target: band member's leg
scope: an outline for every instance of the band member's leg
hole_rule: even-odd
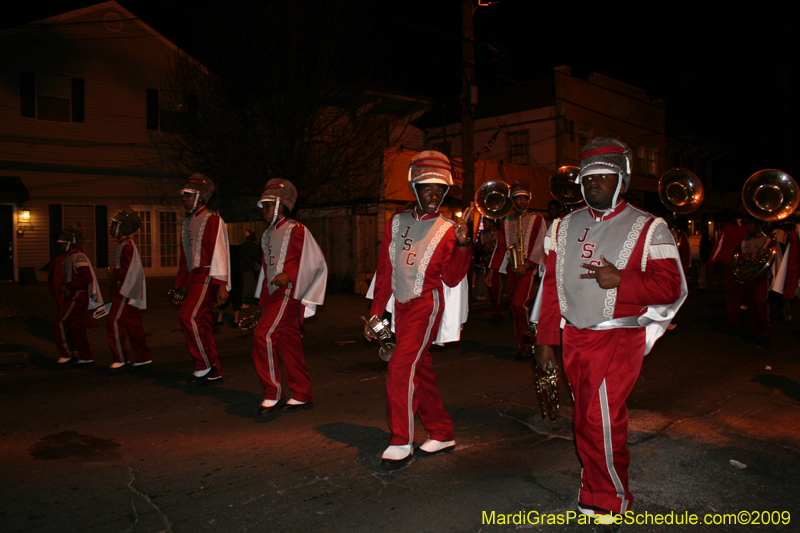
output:
[[[418,400],[417,405],[417,411],[430,439],[442,442],[450,441],[454,439],[453,423],[451,418],[444,408],[432,366],[432,357],[428,349],[421,359],[416,370],[419,377],[418,384],[415,391]]]
[[[563,350],[565,371],[575,400],[573,416],[576,446],[583,468],[579,505],[585,508],[623,513],[630,508],[633,498],[628,488],[628,470],[630,455],[627,445],[628,429],[628,413],[625,403],[638,377],[644,356],[645,332],[643,328],[624,328],[600,331],[582,330],[569,326],[564,329]]]
[[[502,276],[499,272],[495,272],[491,280],[492,285],[488,288],[489,296],[491,303],[491,311],[493,316],[502,317],[503,313],[501,298],[503,280]]]
[[[64,358],[68,358],[72,357],[72,345],[69,335],[69,318],[72,314],[77,303],[73,300],[65,298],[52,322],[54,338],[57,350],[60,357]]]
[[[146,336],[142,325],[141,310],[127,303],[123,315],[124,326],[128,336],[133,354],[133,361],[136,363],[147,363],[152,361],[151,353],[146,342]]]
[[[282,398],[282,380],[279,368],[278,338],[281,334],[281,323],[287,319],[288,309],[291,293],[288,289],[281,295],[275,293],[269,297],[254,332],[252,358],[257,372],[265,389],[264,400],[277,401]]]
[[[731,271],[730,267],[726,264],[725,271],[726,309],[728,320],[728,325],[733,328],[740,329],[742,326],[740,315],[743,295],[743,285],[735,280]]]
[[[528,306],[531,299],[531,293],[534,283],[533,271],[529,271],[528,273],[520,277],[513,273],[508,275],[511,314],[514,322],[515,335],[517,340],[518,348],[522,349],[525,337],[525,330],[529,323],[530,308]],[[513,293],[512,290],[512,278],[513,280]]]
[[[191,280],[187,296],[182,303],[180,314],[182,327],[190,353],[195,363],[195,371],[202,371],[208,370],[214,366],[221,372],[218,361],[218,357],[213,333],[212,316],[213,298],[216,294],[216,286],[211,285],[208,278],[202,281]]]
[[[769,308],[767,304],[768,292],[768,286],[769,284],[767,279],[749,281],[744,284],[743,289],[745,296],[744,301],[748,307],[748,323],[751,334],[757,338],[769,337],[771,333],[771,327],[769,323]]]
[[[283,363],[287,381],[293,400],[304,403],[309,403],[313,402],[308,370],[306,366],[301,333],[299,316],[302,316],[303,306],[298,300],[292,298],[289,303],[278,343],[278,353]]]
[[[420,376],[417,369],[422,359],[428,351],[437,333],[443,309],[441,296],[438,291],[433,291],[404,303],[395,302],[397,345],[389,362],[387,380],[387,411],[391,435],[390,446],[400,446],[409,445],[414,442],[414,416],[418,409],[419,397],[417,390],[420,385]],[[426,401],[431,399],[430,383],[426,382],[423,388],[426,392]],[[426,412],[426,418],[435,418],[432,413]],[[425,408],[432,409],[429,404]]]
[[[112,305],[106,320],[107,338],[109,346],[112,352],[112,357],[113,363],[123,364],[131,360],[131,356],[125,341],[125,330],[126,332],[124,317],[126,309],[125,298],[121,296],[118,296],[113,299]]]

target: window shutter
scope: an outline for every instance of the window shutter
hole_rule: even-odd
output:
[[[71,78],[71,85],[72,107],[72,122],[77,122],[81,123],[85,122],[85,79]]]
[[[31,71],[20,71],[20,94],[21,116],[35,118],[36,114],[35,103],[35,73]]]
[[[62,217],[62,204],[49,204],[49,219],[50,241],[50,256],[53,258],[59,255],[59,247],[57,241],[62,231],[62,226],[63,222]]]
[[[158,130],[159,120],[158,122],[159,102],[159,97],[158,90],[154,89],[147,89],[147,112],[146,127],[150,130]]]
[[[109,223],[107,213],[107,206],[103,205],[95,205],[96,259],[96,267],[101,268],[109,267],[108,255],[109,246],[108,242],[109,238]]]

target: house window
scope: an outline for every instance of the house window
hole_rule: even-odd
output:
[[[81,231],[84,241],[83,250],[90,260],[93,265],[97,266],[96,253],[96,233],[95,226],[96,214],[94,205],[76,205],[64,204],[62,210],[62,227],[65,228],[73,227]]]
[[[178,91],[163,89],[147,89],[147,129],[156,130],[167,133],[186,133],[188,126],[188,117],[187,108],[181,95]]]
[[[20,94],[21,116],[35,118],[46,121],[69,122],[77,122],[81,123],[85,121],[85,80],[67,75],[40,71],[20,71]]]
[[[637,161],[637,169],[640,174],[645,175],[654,175],[656,172],[656,147],[651,145],[644,145],[639,147]]]
[[[160,261],[161,267],[178,267],[179,258],[178,237],[179,233],[177,212],[171,211],[159,211],[159,227],[160,249]]]
[[[508,132],[507,134],[509,150],[510,163],[514,164],[527,165],[530,163],[530,157],[529,152],[530,148],[527,131],[520,131],[516,132]]]
[[[131,236],[139,252],[143,268],[148,268],[152,267],[152,220],[150,211],[136,211],[136,214],[139,216],[141,223],[140,229],[133,233]]]

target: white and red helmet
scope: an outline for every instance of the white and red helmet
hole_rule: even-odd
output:
[[[630,149],[623,141],[610,137],[595,137],[586,145],[580,156],[580,171],[576,180],[577,184],[581,185],[581,191],[585,201],[583,186],[583,177],[596,174],[617,174],[618,178],[617,187],[612,201],[611,210],[617,206],[619,195],[627,190],[631,179],[632,154]]]
[[[141,221],[138,215],[133,210],[125,209],[119,213],[112,219],[112,223],[116,223],[117,227],[115,233],[115,237],[119,237],[119,235],[127,236],[138,230],[141,226]]]
[[[453,184],[452,173],[452,168],[449,160],[446,155],[437,151],[430,150],[424,151],[415,156],[410,163],[408,177],[409,185],[417,200],[417,204],[421,203],[420,202],[416,185],[431,184],[439,184],[447,186],[445,192],[442,198],[442,202],[449,189]]]
[[[215,186],[212,180],[203,174],[196,173],[191,175],[182,189],[180,194],[192,194],[196,195],[192,211],[197,208],[198,199],[202,199],[204,205],[207,205],[215,190]]]
[[[295,187],[290,181],[279,178],[275,178],[268,181],[257,203],[258,208],[263,208],[263,202],[280,201],[281,204],[286,205],[290,212],[293,209],[296,202],[298,193]]]

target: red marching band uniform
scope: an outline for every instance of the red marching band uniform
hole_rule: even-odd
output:
[[[58,364],[65,365],[73,361],[73,353],[77,352],[78,358],[76,362],[80,364],[93,364],[93,356],[86,332],[86,320],[92,321],[86,315],[86,311],[96,309],[104,303],[91,262],[81,249],[82,233],[73,227],[64,230],[58,240],[65,252],[52,261],[47,283],[59,306],[58,311],[52,323],[56,347],[59,354]]]
[[[371,315],[380,317],[387,310],[391,312],[397,343],[388,363],[387,390],[387,413],[391,436],[389,446],[382,456],[381,466],[388,469],[399,468],[405,464],[413,452],[415,414],[419,414],[429,439],[417,453],[424,455],[452,451],[455,445],[452,420],[443,406],[432,365],[431,345],[458,340],[462,323],[466,320],[466,277],[471,261],[471,244],[459,245],[452,222],[439,215],[437,205],[432,213],[419,214],[417,207],[394,215],[387,223],[384,232],[374,284],[367,296],[372,298]],[[411,163],[409,184],[420,202],[416,186],[425,184],[452,185],[449,160],[439,152],[427,151],[419,154]]]
[[[724,273],[726,300],[726,311],[729,326],[736,329],[741,328],[740,309],[743,302],[743,285],[734,278],[729,264],[735,251],[747,233],[747,229],[743,219],[735,219],[726,224],[723,228],[718,239],[713,248],[709,259],[707,268],[711,270],[717,262],[721,261],[725,267]]]
[[[192,174],[181,192],[187,198],[195,200],[189,214],[183,223],[179,267],[172,294],[174,299],[181,289],[187,289],[185,298],[181,301],[180,320],[191,356],[194,361],[194,372],[187,382],[194,385],[223,379],[212,324],[212,310],[220,287],[230,290],[230,262],[227,230],[224,222],[219,215],[208,209],[206,205],[214,191],[213,182],[207,177],[200,174]]]
[[[296,221],[281,215],[283,205],[289,213],[296,202],[297,193],[293,183],[282,179],[273,179],[268,182],[258,203],[265,212],[271,207],[273,214],[261,242],[263,253],[262,267],[255,294],[263,311],[255,330],[252,356],[255,367],[264,387],[264,400],[259,410],[259,416],[269,416],[279,408],[284,412],[313,408],[313,397],[302,343],[301,326],[303,319],[315,315],[317,305],[323,304],[327,279],[327,266],[321,250],[306,227]],[[279,360],[283,362],[291,397],[286,405],[278,407],[283,398],[282,379],[278,364]],[[282,274],[288,277],[285,284],[279,286],[273,283]]]
[[[643,359],[667,327],[686,297],[687,289],[676,246],[666,222],[617,199],[626,190],[630,179],[630,151],[620,140],[600,137],[589,142],[582,154],[580,180],[592,174],[617,175],[617,187],[609,208],[596,210],[589,205],[554,221],[546,237],[546,269],[531,319],[538,323],[537,350],[561,344],[565,371],[574,399],[573,418],[576,448],[583,468],[578,503],[579,510],[587,515],[623,513],[630,509],[633,499],[628,486],[629,451],[627,447],[628,415],[625,403],[639,375]],[[597,279],[581,278],[589,272],[585,263],[597,269],[617,269],[620,284],[604,290]]]
[[[539,266],[544,264],[544,241],[546,225],[543,217],[537,214],[517,211],[500,221],[498,242],[490,263],[490,268],[494,274],[492,280],[491,295],[499,300],[499,287],[495,280],[499,280],[498,272],[506,275],[507,290],[510,301],[510,310],[514,324],[515,334],[518,346],[517,353],[522,354],[525,338],[525,330],[529,323],[530,308],[535,277]],[[508,247],[519,242],[518,234],[520,226],[522,227],[522,241],[525,273],[520,275],[515,272],[509,256],[511,252],[507,251]],[[512,198],[523,196],[531,197],[530,189],[527,183],[519,181],[511,185],[510,191]]]
[[[114,267],[112,275],[111,294],[112,303],[108,304],[107,339],[113,355],[111,371],[122,370],[127,364],[136,367],[152,364],[151,354],[147,344],[142,324],[141,311],[146,309],[146,281],[141,259],[137,248],[130,235],[140,228],[141,223],[136,213],[130,210],[124,210],[114,217],[111,224],[111,234],[119,239],[114,254]],[[126,337],[130,343],[130,350],[125,342]]]

